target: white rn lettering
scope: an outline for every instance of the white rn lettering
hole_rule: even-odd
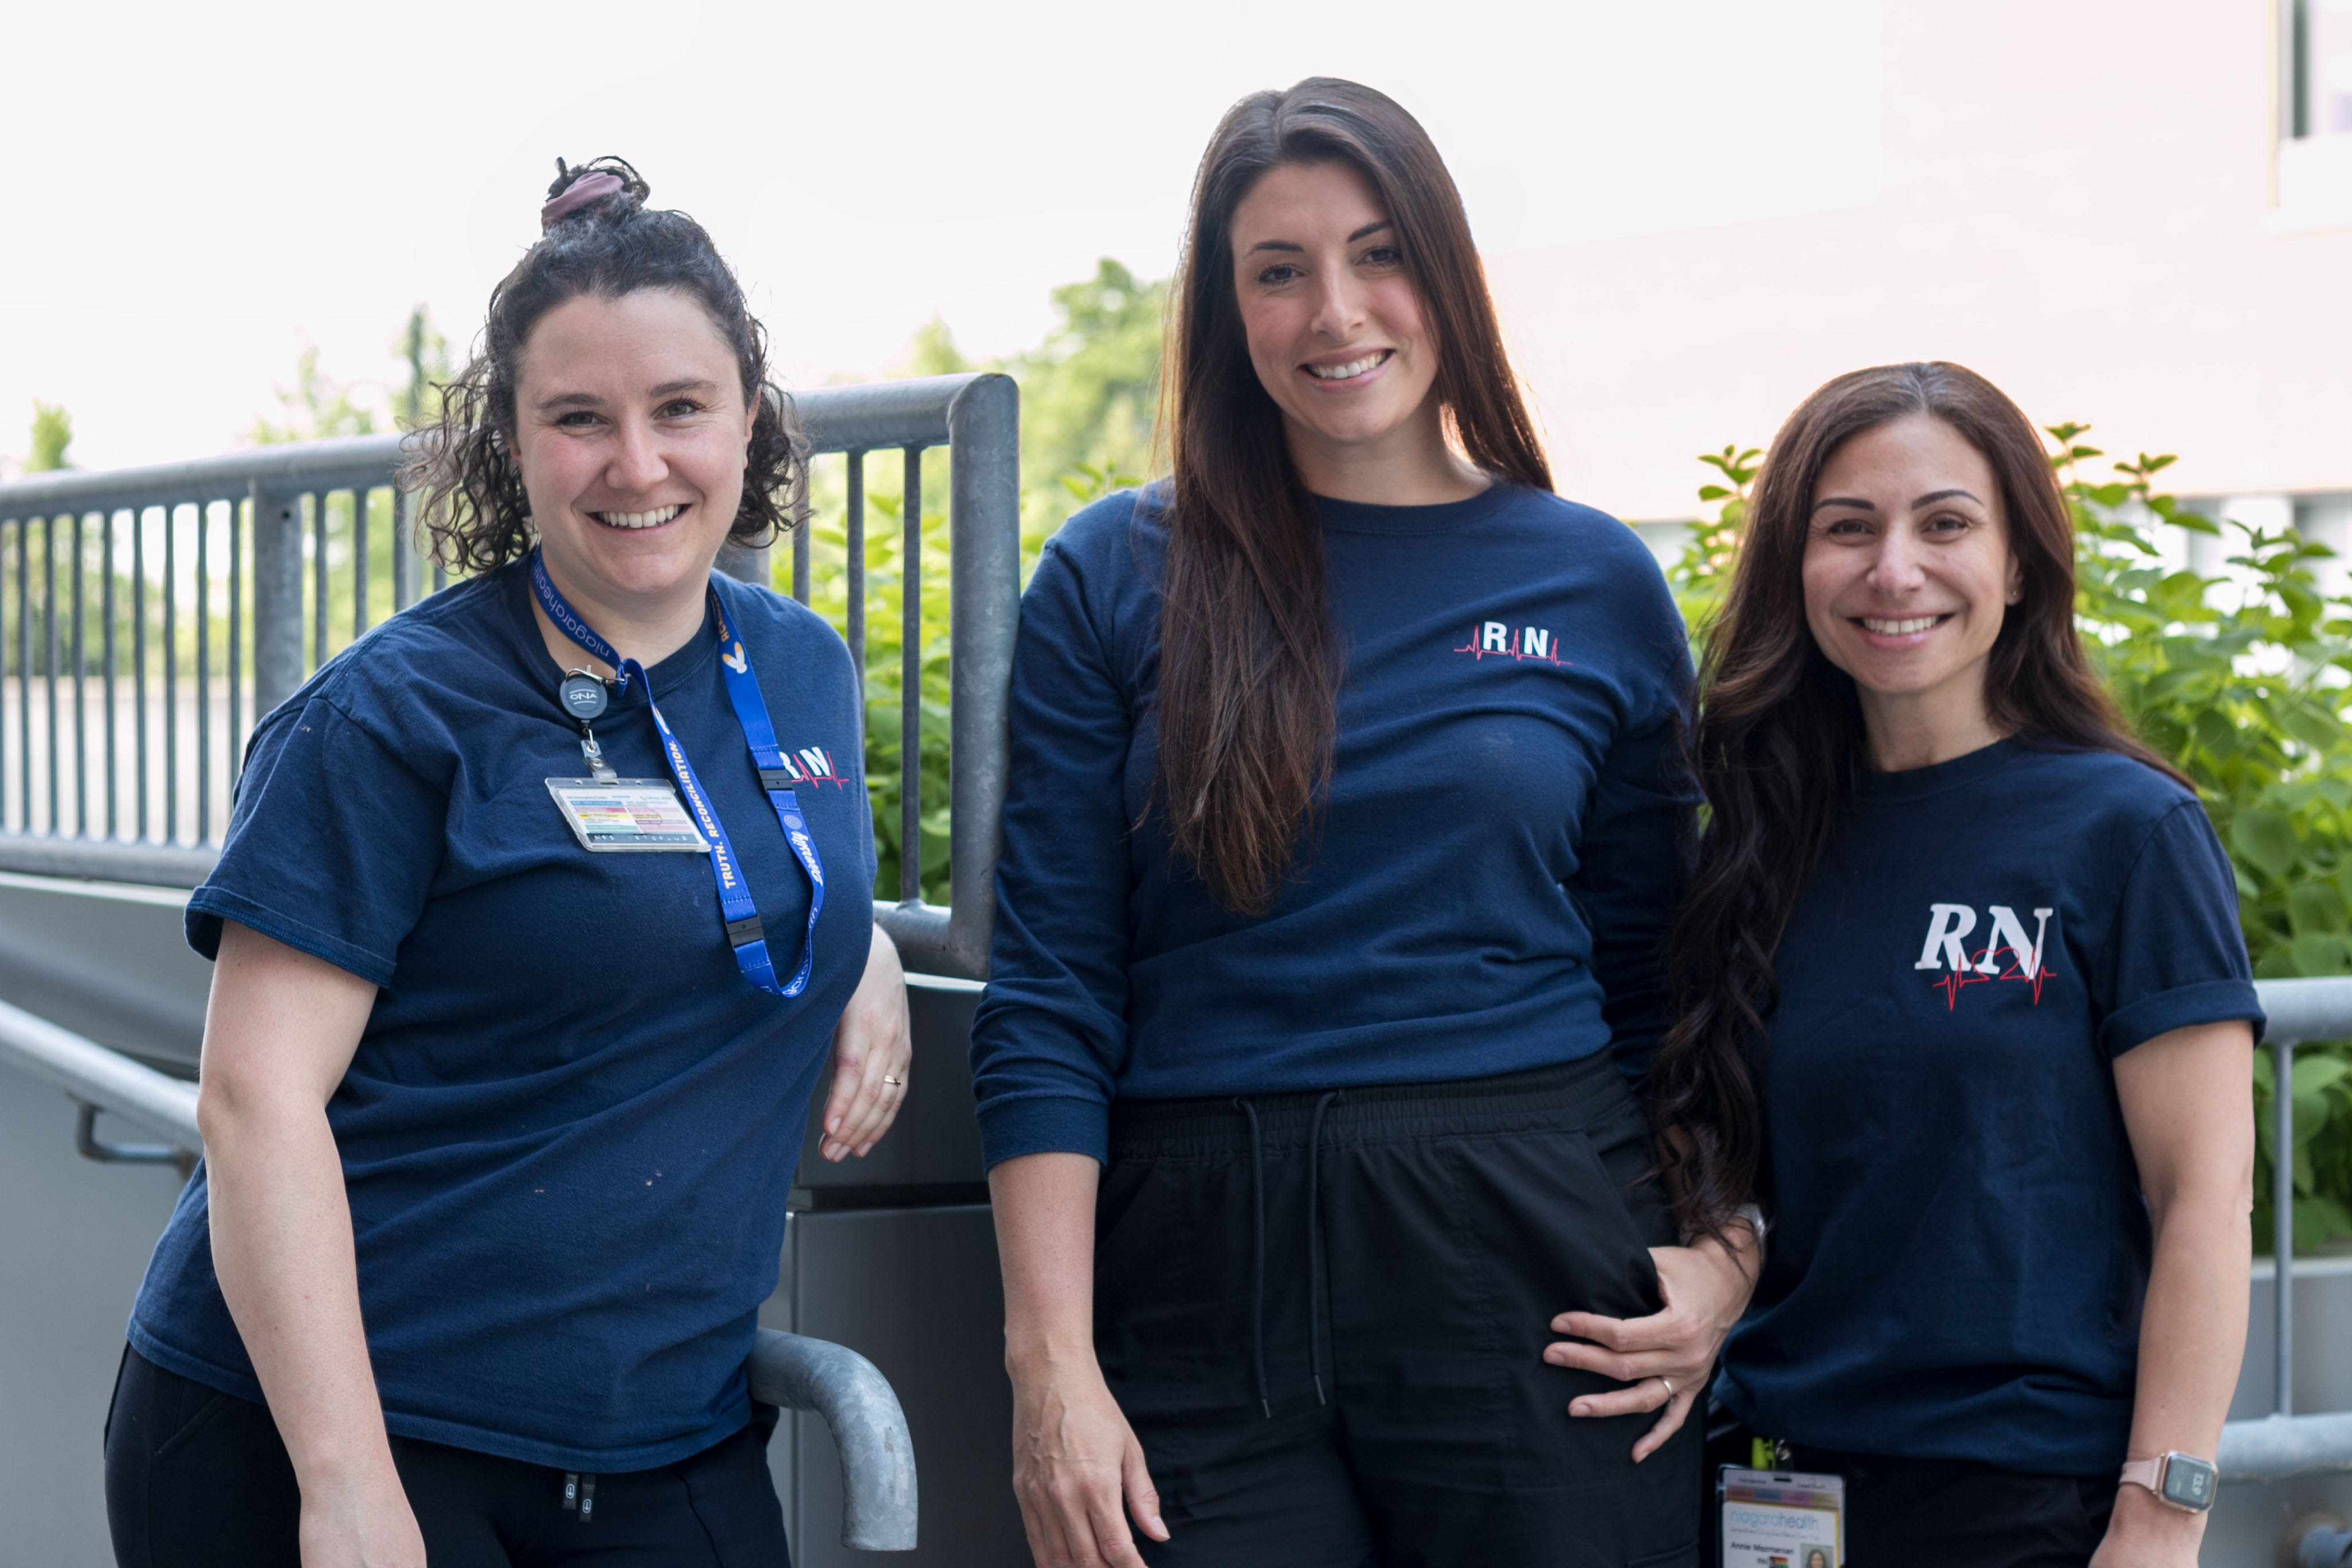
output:
[[[1916,969],[1933,970],[1947,966],[1958,973],[1971,970],[1961,941],[1974,930],[1978,916],[1970,906],[1937,903],[1931,905],[1931,926]],[[1942,948],[1942,957],[1939,962],[1937,949]]]
[[[2003,952],[2014,956],[2020,975],[2032,979],[2041,972],[2050,908],[2034,908],[2036,929],[2030,941],[2014,910],[2007,906],[1987,906],[1992,926],[1981,962],[1970,963],[1963,942],[1976,928],[1978,917],[1974,909],[1968,905],[1932,903],[1930,928],[1915,969],[1930,971],[1946,968],[1957,973],[2000,973]]]

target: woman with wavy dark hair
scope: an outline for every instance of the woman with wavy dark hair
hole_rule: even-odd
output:
[[[1730,593],[1710,636],[1696,754],[1711,816],[1672,946],[1678,1013],[1653,1079],[1662,1121],[1687,1130],[1671,1172],[1691,1223],[1726,1213],[1757,1185],[1773,1210],[1771,1243],[1752,1310],[1727,1344],[1717,1395],[1737,1423],[1716,1435],[1717,1458],[1843,1475],[1853,1560],[1922,1565],[2192,1564],[2213,1490],[2211,1460],[2242,1351],[2252,1148],[2249,1057],[2259,1023],[2229,865],[2187,781],[2121,730],[2076,634],[2072,526],[2041,440],[2021,411],[1984,378],[1946,363],[1861,370],[1823,385],[1781,427],[1760,474]]]
[[[771,1292],[813,1085],[831,1063],[824,1153],[864,1153],[897,1111],[909,1055],[902,976],[866,899],[875,860],[860,762],[859,682],[838,637],[804,608],[712,571],[723,544],[760,545],[794,518],[802,448],[735,276],[691,217],[650,207],[635,170],[609,159],[558,172],[537,242],[493,293],[485,334],[405,476],[441,563],[476,574],[393,618],[329,663],[256,729],[220,861],[187,908],[190,942],[215,962],[197,1104],[206,1152],[150,1264],[108,1426],[107,1495],[118,1558],[133,1568],[204,1564],[479,1568],[583,1562],[773,1567],[787,1551],[764,1448],[777,1413],[750,1403],[743,1369],[760,1304]]]
[[[1243,100],[1221,123],[1201,165],[1165,363],[1172,478],[1081,511],[1049,542],[1023,603],[996,942],[971,1048],[1005,1283],[1016,1490],[1039,1564],[1691,1563],[1698,1434],[1682,1421],[1748,1289],[1746,1229],[1679,1249],[1633,1089],[1664,1021],[1661,942],[1678,887],[1692,796],[1674,743],[1689,675],[1683,631],[1654,562],[1628,528],[1557,497],[1509,365],[1457,191],[1420,125],[1371,89],[1324,78]]]

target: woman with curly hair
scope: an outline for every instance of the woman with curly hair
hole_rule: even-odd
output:
[[[149,1266],[109,1422],[107,1490],[116,1550],[123,1564],[488,1565],[574,1563],[775,1564],[786,1555],[764,1449],[776,1413],[750,1403],[743,1370],[760,1303],[772,1292],[803,1116],[830,1057],[835,1086],[822,1121],[826,1157],[865,1152],[897,1111],[909,1053],[899,967],[870,917],[874,854],[860,761],[858,679],[837,637],[804,608],[713,573],[722,545],[760,545],[790,521],[803,452],[736,278],[690,217],[649,207],[635,171],[614,159],[560,173],[536,243],[493,294],[482,343],[407,471],[439,560],[477,574],[391,620],[326,666],[256,730],[219,866],[188,904],[189,941],[215,962],[197,1108],[207,1151]]]

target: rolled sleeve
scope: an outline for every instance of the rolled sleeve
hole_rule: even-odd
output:
[[[2200,804],[2186,799],[2156,823],[2131,868],[2109,941],[2099,1043],[2111,1058],[2174,1029],[2238,1019],[2249,1020],[2259,1038],[2263,1023],[2238,920],[2235,882],[2229,862]]]

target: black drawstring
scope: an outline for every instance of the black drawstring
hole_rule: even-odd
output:
[[[1309,1309],[1310,1336],[1310,1369],[1319,1405],[1327,1404],[1323,1381],[1323,1341],[1321,1331],[1322,1275],[1318,1188],[1319,1159],[1319,1130],[1325,1110],[1342,1091],[1332,1089],[1319,1098],[1311,1115],[1308,1146],[1307,1191],[1307,1239],[1310,1279]]]
[[[1255,1210],[1252,1331],[1252,1351],[1256,1386],[1265,1417],[1270,1419],[1270,1397],[1265,1364],[1263,1325],[1265,1241],[1265,1218],[1262,1146],[1258,1116],[1254,1106],[1245,1099],[1235,1097],[1234,1103],[1244,1114],[1250,1125],[1253,1195]]]

